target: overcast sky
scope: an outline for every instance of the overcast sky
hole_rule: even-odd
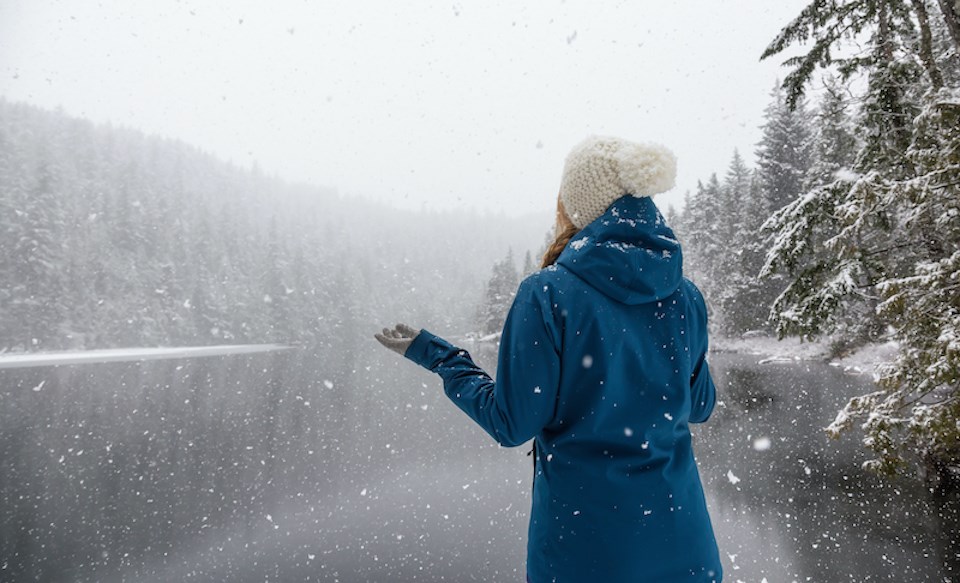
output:
[[[776,59],[759,63],[759,55],[776,33],[805,6],[806,0],[540,1],[427,2],[423,1],[222,1],[0,0],[0,95],[99,121],[109,121],[180,139],[247,167],[255,160],[266,172],[412,208],[442,209],[459,206],[510,214],[553,212],[564,156],[574,144],[592,132],[661,143],[675,151],[679,160],[678,188],[657,198],[659,206],[682,204],[683,192],[714,171],[723,172],[735,147],[751,161],[761,116],[776,78],[786,75]]]

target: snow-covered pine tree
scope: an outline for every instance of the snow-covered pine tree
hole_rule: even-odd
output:
[[[737,244],[740,254],[739,272],[743,274],[741,287],[738,291],[738,305],[740,332],[752,331],[773,332],[769,321],[769,315],[772,304],[785,285],[780,276],[763,279],[758,277],[764,264],[767,246],[770,240],[761,233],[760,227],[770,214],[769,202],[764,195],[756,171],[752,171],[746,196],[741,205],[740,231],[737,237]]]
[[[751,234],[745,233],[742,212],[744,203],[749,196],[752,173],[737,150],[733,154],[723,181],[719,189],[719,203],[716,214],[711,219],[716,222],[717,240],[724,243],[711,260],[716,263],[711,284],[714,290],[714,303],[718,310],[717,320],[722,331],[727,334],[739,334],[750,329],[749,318],[745,314],[748,310],[743,301],[743,289],[748,286],[751,275],[743,271],[743,255],[745,246],[749,244]]]
[[[894,472],[912,459],[938,478],[960,476],[960,400],[957,393],[960,382],[957,283],[960,278],[960,211],[958,207],[960,100],[955,87],[944,89],[929,29],[930,15],[923,1],[906,3],[887,1],[867,2],[813,3],[772,42],[764,57],[777,53],[794,42],[813,38],[813,47],[806,55],[786,61],[795,68],[784,82],[791,98],[801,94],[816,67],[835,65],[843,80],[862,70],[869,80],[856,123],[859,145],[851,173],[836,172],[832,183],[822,173],[809,192],[772,216],[764,227],[777,235],[763,271],[788,270],[793,282],[774,307],[780,333],[806,335],[839,332],[848,339],[873,340],[889,325],[901,346],[899,358],[882,371],[879,391],[851,400],[827,431],[835,436],[861,418],[865,444],[878,456],[864,465],[875,470]],[[870,33],[868,57],[830,59],[845,30]]]
[[[727,219],[734,227],[724,232],[723,236],[729,241],[729,253],[721,275],[725,280],[719,303],[720,310],[723,314],[724,332],[733,335],[739,335],[749,331],[765,330],[770,305],[779,291],[777,280],[759,280],[757,276],[763,264],[766,241],[759,234],[759,228],[769,213],[769,200],[765,197],[756,172],[748,167],[739,153],[735,151],[722,186],[726,194],[725,199],[736,216]]]
[[[483,336],[501,332],[508,312],[516,292],[519,281],[519,277],[515,264],[512,249],[509,249],[507,255],[493,266],[492,274],[488,282],[482,302],[477,311],[477,322],[479,333]]]
[[[521,277],[525,277],[537,271],[537,267],[533,260],[531,252],[528,249],[525,253],[523,266],[521,274]]]
[[[689,272],[693,261],[692,257],[693,249],[688,244],[688,233],[690,229],[688,221],[690,215],[690,211],[693,205],[691,192],[688,189],[684,194],[682,207],[672,219],[668,217],[668,224],[674,232],[683,247],[684,259],[684,269],[685,273]]]
[[[706,184],[698,181],[695,193],[688,202],[684,215],[686,230],[685,242],[687,246],[685,254],[688,271],[701,288],[709,305],[713,301],[717,290],[714,285],[718,271],[717,258],[721,250],[722,241],[718,232],[718,224],[716,219],[720,211],[721,197],[721,186],[716,174],[712,174]]]
[[[757,170],[761,188],[770,208],[776,210],[795,200],[804,189],[804,180],[810,166],[810,122],[804,99],[800,96],[788,104],[783,90],[779,84],[771,92],[771,101],[765,111],[762,127],[762,136],[756,150]]]
[[[825,91],[813,120],[811,164],[802,182],[807,187],[805,194],[774,214],[762,229],[766,233],[773,231],[778,236],[770,242],[760,273],[763,280],[779,277],[778,272],[793,276],[772,302],[771,316],[779,336],[794,335],[802,337],[815,336],[825,329],[833,330],[844,325],[838,311],[841,306],[838,295],[845,290],[843,278],[831,279],[827,276],[839,267],[839,261],[825,248],[825,243],[838,233],[835,211],[837,202],[849,189],[854,173],[852,169],[859,146],[853,131],[849,109],[851,105],[845,89],[838,81],[828,78],[825,83]]]
[[[960,330],[960,94],[940,91],[916,120],[914,138],[907,153],[916,175],[893,184],[891,191],[906,202],[899,231],[904,240],[913,242],[907,254],[911,267],[901,277],[888,277],[877,284],[883,300],[878,311],[894,328],[896,338],[904,348],[896,360],[881,371],[880,391],[852,400],[830,428],[835,433],[850,426],[853,419],[864,419],[863,427],[878,458],[870,462],[871,466],[886,471],[895,470],[903,461],[904,449],[920,456],[926,466],[960,475]]]
[[[777,234],[763,271],[764,276],[782,268],[795,276],[774,306],[773,316],[780,334],[811,336],[832,332],[836,339],[835,349],[841,352],[878,338],[884,327],[876,316],[876,283],[893,265],[899,245],[890,239],[895,236],[896,215],[895,200],[891,198],[890,182],[910,174],[903,155],[909,145],[910,123],[916,111],[914,91],[910,89],[917,82],[919,70],[915,61],[906,54],[903,39],[912,29],[900,6],[891,7],[879,2],[875,17],[878,21],[871,37],[871,66],[867,68],[868,82],[856,126],[861,144],[853,162],[854,173],[838,177],[832,183],[816,188],[772,216],[764,228]]]
[[[666,221],[668,226],[671,226],[671,228],[679,222],[679,214],[677,210],[673,204],[667,204],[666,208],[663,213],[665,221]]]
[[[792,69],[782,82],[787,105],[794,108],[803,96],[817,69],[833,67],[845,82],[858,72],[871,69],[877,63],[873,55],[864,56],[864,52],[854,52],[848,56],[839,56],[836,51],[843,43],[866,31],[875,32],[870,44],[877,48],[877,38],[891,39],[893,35],[908,33],[913,30],[911,5],[899,0],[842,0],[834,2],[812,0],[795,19],[786,25],[771,42],[761,56],[761,60],[777,55],[793,44],[812,44],[805,54],[789,58],[783,63]],[[892,44],[887,44],[886,49],[892,48]]]
[[[699,280],[695,274],[696,254],[689,237],[690,229],[690,218],[693,205],[691,192],[688,190],[684,192],[683,202],[683,206],[671,216],[666,216],[667,223],[673,231],[676,237],[681,244],[683,252],[683,271],[685,276],[693,279],[699,283]],[[672,207],[667,207],[669,212]]]
[[[850,175],[859,145],[854,132],[851,114],[853,103],[847,90],[834,75],[826,75],[823,80],[824,89],[813,118],[813,125],[811,155],[811,164],[804,181],[807,192],[831,183],[840,175]]]

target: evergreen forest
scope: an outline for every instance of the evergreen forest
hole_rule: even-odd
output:
[[[687,273],[700,284],[713,309],[715,333],[731,337],[755,332],[827,341],[834,356],[840,356],[872,343],[892,341],[899,345],[898,356],[877,371],[876,391],[852,399],[826,430],[834,438],[854,427],[862,429],[863,443],[874,455],[867,467],[885,473],[920,470],[937,483],[960,480],[960,7],[954,2],[864,0],[839,2],[813,1],[775,36],[761,58],[785,58],[786,78],[772,90],[752,165],[735,151],[726,170],[701,182],[671,223],[686,245]]]

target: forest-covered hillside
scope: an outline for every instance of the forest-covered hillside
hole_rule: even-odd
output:
[[[539,245],[552,217],[549,209],[531,220],[460,212],[415,212],[396,210],[363,200],[343,198],[331,190],[294,184],[228,164],[185,144],[0,100],[0,305],[0,351],[251,342],[280,342],[317,345],[367,336],[398,319],[454,334],[470,330],[492,265],[511,248],[520,252]]]

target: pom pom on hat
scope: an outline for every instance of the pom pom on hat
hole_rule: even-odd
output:
[[[560,197],[567,214],[575,225],[581,229],[604,213],[613,202],[626,194],[640,197],[657,195],[674,187],[676,172],[676,158],[668,149],[657,144],[639,144],[612,137],[590,136],[573,148],[567,156],[560,188]]]

